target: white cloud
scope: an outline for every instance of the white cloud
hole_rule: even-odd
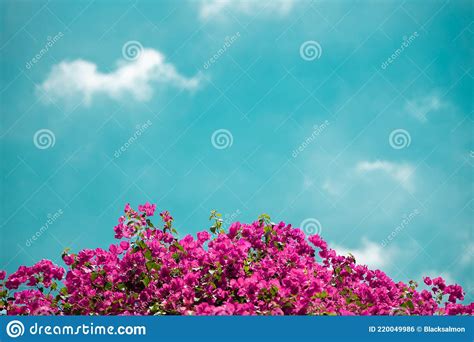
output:
[[[250,15],[255,15],[261,12],[265,13],[281,15],[285,15],[289,13],[293,7],[295,0],[218,0],[209,0],[200,2],[200,16],[202,19],[206,19],[217,16],[217,17],[228,14],[225,12],[238,12]]]
[[[370,181],[376,188],[380,188],[381,184],[379,184],[387,178],[399,184],[405,189],[411,193],[415,191],[415,169],[411,164],[391,162],[382,160],[374,161],[359,161],[355,166],[348,168],[343,172],[338,174],[333,175],[329,178],[326,178],[320,187],[329,195],[338,199],[346,194],[355,186],[363,181]],[[377,174],[382,177],[377,180],[373,177]]]
[[[362,246],[352,249],[332,244],[330,246],[340,255],[347,255],[350,253],[355,257],[357,264],[367,265],[371,268],[382,268],[389,264],[389,260],[394,258],[396,252],[394,248],[390,247],[383,247],[379,244],[372,241],[364,237],[362,240]]]
[[[188,78],[179,74],[173,64],[166,63],[164,55],[158,51],[151,49],[143,49],[137,59],[129,62],[119,61],[116,69],[108,74],[100,71],[95,63],[80,59],[72,61],[63,61],[53,67],[47,78],[38,88],[42,92],[46,93],[45,101],[54,101],[62,99],[67,101],[80,99],[84,105],[89,105],[95,96],[104,95],[114,99],[120,99],[127,95],[131,95],[136,101],[147,101],[153,96],[153,84],[164,84],[171,85],[180,89],[192,90],[197,88],[201,79],[199,75],[194,77]]]
[[[409,101],[407,101],[406,110],[412,114],[416,118],[423,123],[427,122],[427,115],[432,112],[439,110],[443,105],[439,97],[435,95],[428,96]]]
[[[356,171],[361,174],[366,174],[374,172],[382,172],[386,174],[391,178],[397,182],[408,191],[414,191],[414,168],[409,164],[402,164],[385,161],[380,161],[378,160],[374,162],[365,161],[359,162],[356,166]]]

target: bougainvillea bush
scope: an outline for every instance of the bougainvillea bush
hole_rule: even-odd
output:
[[[418,290],[415,282],[396,282],[380,270],[371,270],[366,265],[357,265],[354,256],[338,256],[318,234],[306,237],[303,231],[281,222],[275,225],[265,214],[251,224],[234,223],[225,232],[219,214],[211,211],[211,219],[214,223],[210,230],[197,233],[197,240],[190,235],[178,240],[173,224],[173,219],[167,211],[161,212],[161,226],[156,228],[150,220],[157,207],[148,203],[139,207],[137,212],[128,205],[114,230],[118,243],[110,245],[109,249],[85,249],[76,254],[64,251],[62,257],[68,269],[58,266],[47,260],[42,260],[31,267],[23,266],[7,277],[5,271],[0,271],[1,310],[10,315],[250,315],[473,315],[474,303],[466,305],[458,303],[464,299],[463,289],[458,285],[446,285],[442,278],[423,278],[428,289]]]

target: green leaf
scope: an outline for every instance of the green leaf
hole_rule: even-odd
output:
[[[142,280],[146,287],[148,286],[150,282],[150,278],[147,276],[145,276],[143,280]]]
[[[245,273],[248,274],[249,274],[250,269],[249,265],[245,264],[243,268]]]
[[[154,269],[157,270],[158,270],[162,267],[160,265],[153,261],[149,261],[147,262],[146,263],[146,267],[148,271],[150,271]]]
[[[274,241],[274,245],[277,249],[281,251],[283,250],[285,245],[283,245],[285,244],[279,241]]]
[[[172,254],[173,259],[177,262],[179,261],[180,255],[176,252]]]
[[[152,260],[152,254],[150,250],[148,248],[144,253],[145,258],[148,260]]]
[[[180,251],[185,252],[184,247],[177,241],[175,241],[174,244],[174,246],[178,248]]]
[[[407,307],[412,310],[414,310],[414,305],[412,301],[410,300],[407,301],[400,305],[403,307],[407,308]]]
[[[271,223],[271,219],[269,215],[264,213],[265,214],[261,214],[258,218],[258,221],[261,223],[265,223],[267,225]]]
[[[323,299],[327,298],[328,294],[326,291],[323,291],[314,295],[316,296],[314,297],[318,298]]]
[[[137,243],[140,248],[145,249],[147,248],[147,244],[142,240],[138,240]]]

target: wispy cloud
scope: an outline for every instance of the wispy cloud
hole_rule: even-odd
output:
[[[201,80],[200,75],[188,78],[180,74],[172,64],[165,62],[165,55],[153,49],[143,49],[137,59],[127,62],[123,60],[118,62],[117,68],[109,73],[104,73],[98,70],[98,66],[92,62],[80,59],[72,61],[64,61],[54,66],[47,78],[38,88],[39,92],[43,93],[45,102],[61,100],[70,101],[79,101],[86,106],[90,105],[95,96],[105,95],[113,99],[119,99],[129,95],[138,101],[147,101],[152,97],[154,85],[165,85],[187,90],[193,90],[197,88]]]
[[[383,160],[369,161],[363,160],[348,168],[344,172],[340,172],[325,179],[321,184],[321,188],[329,195],[336,198],[340,198],[349,192],[355,185],[363,183],[368,180],[379,190],[383,179],[388,179],[401,185],[406,191],[415,192],[415,169],[410,163],[399,163]],[[377,175],[377,179],[373,178]]]
[[[404,188],[409,191],[414,191],[414,167],[409,164],[403,164],[386,161],[377,160],[373,162],[368,161],[364,161],[360,162],[356,165],[356,171],[360,174],[368,174],[376,172],[381,172],[385,174],[400,184]]]
[[[428,121],[428,114],[432,112],[438,111],[443,105],[441,99],[436,95],[431,95],[411,100],[406,102],[406,110],[418,120],[424,123]]]
[[[337,253],[341,255],[348,255],[350,252],[355,258],[357,263],[367,265],[372,268],[381,268],[386,266],[389,264],[389,260],[394,258],[395,254],[398,252],[393,248],[384,248],[379,244],[370,240],[363,236],[361,246],[357,248],[349,248],[335,244],[331,244],[331,247],[336,250]]]
[[[289,13],[295,4],[295,0],[275,0],[271,1],[267,0],[208,0],[200,3],[200,17],[203,19],[207,19],[213,17],[219,18],[228,14],[226,12],[242,13],[249,15],[255,15],[258,13],[267,13],[281,15],[285,15]]]

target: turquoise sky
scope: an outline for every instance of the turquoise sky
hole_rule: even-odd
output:
[[[105,247],[113,242],[113,227],[126,202],[135,205],[149,201],[171,212],[181,236],[209,228],[209,210],[218,209],[227,221],[250,222],[263,213],[321,235],[338,250],[355,254],[358,260],[383,269],[394,278],[421,280],[421,275],[441,275],[464,286],[471,302],[474,298],[473,177],[474,156],[472,103],[473,15],[470,1],[365,2],[309,1],[235,1],[89,1],[1,1],[1,223],[0,268],[10,271],[45,257],[58,262],[62,250]]]

